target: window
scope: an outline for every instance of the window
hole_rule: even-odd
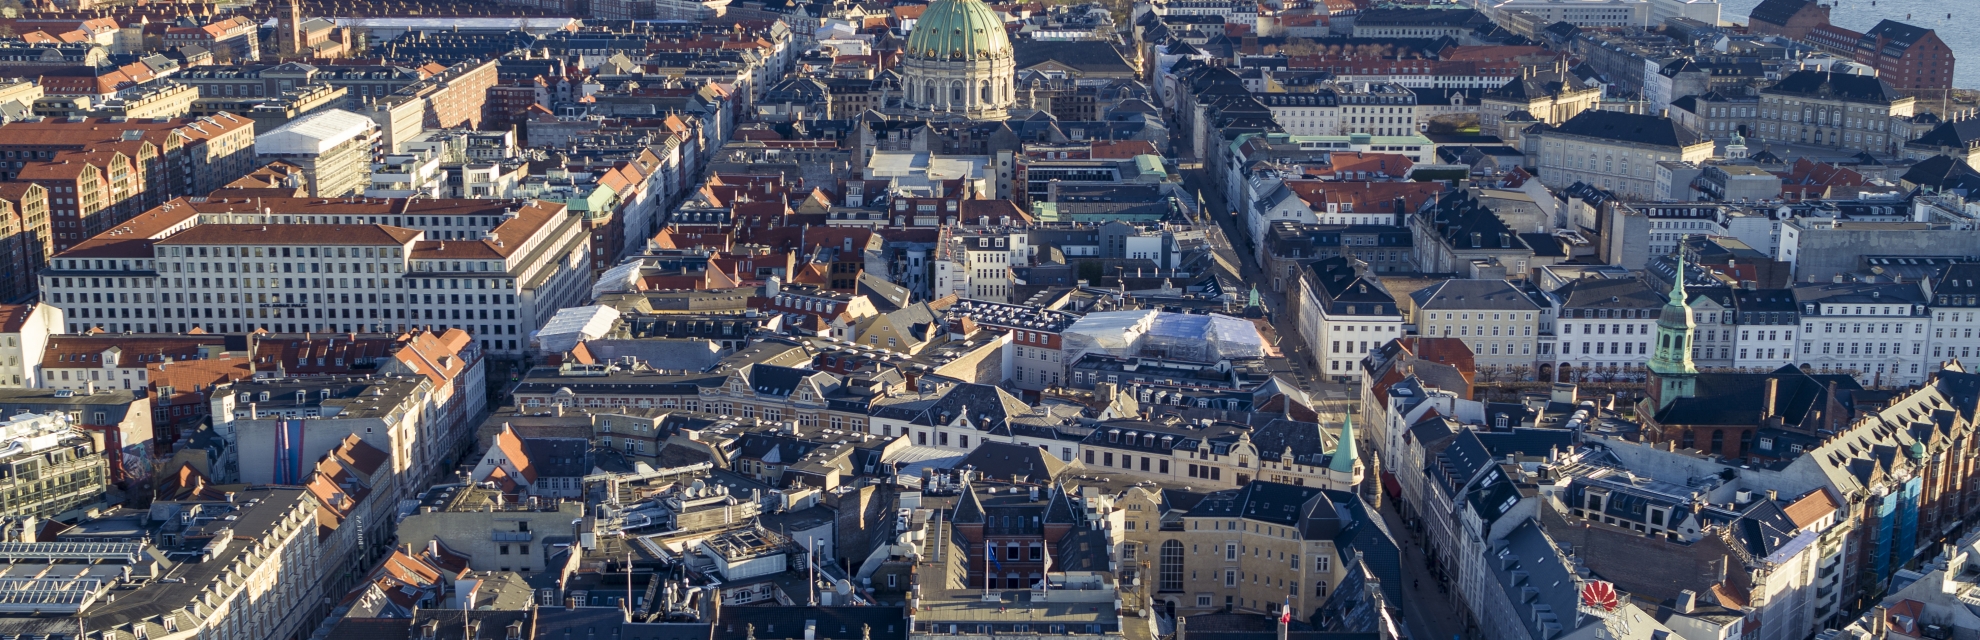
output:
[[[1226,543],[1226,561],[1234,561],[1238,559],[1238,545],[1235,543]]]
[[[1184,560],[1183,546],[1179,541],[1170,540],[1163,543],[1160,551],[1159,562],[1159,582],[1158,589],[1162,591],[1179,591],[1182,587],[1182,575]],[[1199,596],[1200,602],[1208,596]],[[1208,606],[1206,603],[1198,606]]]

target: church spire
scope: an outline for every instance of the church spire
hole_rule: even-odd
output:
[[[1659,315],[1654,355],[1646,365],[1652,375],[1651,393],[1655,396],[1656,408],[1661,409],[1677,399],[1694,396],[1697,371],[1691,353],[1696,328],[1685,285],[1686,271],[1683,253],[1684,242],[1680,237],[1669,299]]]
[[[1352,424],[1352,413],[1345,415],[1336,450],[1332,454],[1328,467],[1330,471],[1351,474],[1355,472],[1357,461],[1357,453]]]

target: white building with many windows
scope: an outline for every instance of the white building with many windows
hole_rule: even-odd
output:
[[[1579,182],[1639,198],[1649,197],[1656,192],[1657,163],[1674,161],[1700,163],[1711,158],[1715,147],[1712,141],[1693,129],[1667,118],[1591,108],[1558,125],[1538,125],[1526,144],[1527,157],[1535,158],[1542,183],[1557,190]]]
[[[1479,370],[1515,371],[1520,367],[1531,367],[1534,363],[1546,299],[1536,292],[1529,293],[1504,280],[1450,279],[1418,291],[1411,295],[1419,336],[1462,339],[1469,347]]]
[[[1932,297],[1927,304],[1931,315],[1931,345],[1928,363],[1935,372],[1946,361],[1958,361],[1969,370],[1980,361],[1980,335],[1980,284],[1980,264],[1964,263],[1949,266],[1932,284]]]
[[[529,348],[529,337],[559,309],[584,302],[592,279],[586,262],[590,237],[580,217],[562,205],[545,201],[261,198],[175,200],[55,256],[40,276],[46,302],[63,309],[69,333],[98,328],[106,331],[239,333],[263,329],[276,333],[404,331],[414,327],[463,328],[490,354],[518,356]]]
[[[1395,299],[1377,278],[1364,276],[1353,258],[1335,257],[1316,261],[1302,271],[1294,305],[1300,334],[1312,350],[1312,364],[1322,376],[1331,381],[1350,382],[1358,380],[1362,373],[1359,363],[1370,351],[1402,335],[1402,314]]]
[[[1560,300],[1557,338],[1559,345],[1555,366],[1560,380],[1640,380],[1645,372],[1643,365],[1649,361],[1657,322],[1666,303],[1665,298],[1640,278],[1632,277],[1614,279],[1591,277],[1573,281],[1551,293]]]
[[[1924,284],[1915,282],[1834,282],[1796,285],[1793,290],[1802,324],[1799,362],[1817,373],[1847,373],[1872,386],[1919,384],[1924,380],[1926,363],[1930,361],[1928,341],[1931,317],[1927,310]]]
[[[1733,366],[1742,370],[1764,372],[1795,363],[1796,334],[1800,328],[1793,289],[1741,289],[1733,292],[1736,339],[1733,349],[1734,355]]]

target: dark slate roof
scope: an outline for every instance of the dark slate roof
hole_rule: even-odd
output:
[[[1565,429],[1535,428],[1514,428],[1509,431],[1477,432],[1475,436],[1488,454],[1499,458],[1513,454],[1536,457],[1545,457],[1553,452],[1565,452],[1575,444],[1575,433]]]
[[[462,611],[455,609],[434,609],[419,609],[410,622],[413,629],[418,629],[430,621],[436,623],[434,640],[462,640],[466,638],[467,625],[463,623]],[[472,612],[468,620],[479,624],[480,632],[474,637],[483,638],[503,633],[508,626],[514,623],[528,624],[529,612],[520,610],[507,611],[477,610]],[[615,608],[609,610],[622,619],[624,614]]]
[[[879,312],[885,313],[904,308],[911,302],[911,291],[905,287],[889,281],[880,275],[862,271],[856,280],[856,293],[867,296]]]
[[[1357,312],[1363,314],[1390,314],[1396,312],[1395,300],[1378,279],[1363,276],[1348,257],[1334,257],[1315,261],[1309,265],[1321,290],[1321,294],[1330,314],[1346,315],[1346,305],[1361,305]],[[1366,309],[1370,304],[1381,310]]]
[[[1572,23],[1565,21],[1559,21],[1547,26],[1543,31],[1544,32],[1563,39],[1572,38],[1580,29],[1580,27]]]
[[[1015,68],[1020,70],[1050,61],[1055,61],[1073,68],[1083,73],[1133,73],[1135,69],[1110,42],[1094,40],[1056,41],[1021,39],[1014,42]]]
[[[1980,119],[1968,119],[1942,123],[1918,138],[1908,142],[1907,146],[1927,148],[1943,146],[1962,150],[1971,145],[1980,144]]]
[[[1888,19],[1884,19],[1870,30],[1864,33],[1864,42],[1874,42],[1880,38],[1884,39],[1887,46],[1894,46],[1900,49],[1906,49],[1934,30]]]
[[[1343,524],[1334,539],[1338,553],[1345,559],[1359,552],[1369,571],[1381,582],[1386,599],[1394,606],[1403,607],[1401,558],[1394,536],[1387,530],[1386,521],[1365,502],[1351,491],[1323,490],[1326,500],[1342,518]]]
[[[1030,406],[997,386],[968,383],[962,383],[945,388],[937,398],[897,403],[875,404],[873,411],[875,417],[887,417],[926,426],[941,422],[941,416],[958,417],[968,410],[967,418],[981,429],[1001,424],[1012,416],[1030,413]]]
[[[1655,422],[1665,425],[1759,425],[1764,411],[1765,389],[1768,379],[1777,380],[1775,413],[1788,425],[1801,424],[1811,412],[1827,404],[1828,385],[1834,383],[1840,391],[1862,389],[1853,377],[1845,375],[1817,375],[1805,373],[1792,366],[1785,366],[1769,373],[1699,373],[1694,397],[1676,399],[1657,413]]]
[[[1431,212],[1435,232],[1454,250],[1532,250],[1500,217],[1465,190],[1453,190],[1440,196]]]
[[[1577,83],[1572,80],[1572,75],[1549,70],[1544,72],[1511,80],[1504,85],[1486,93],[1485,98],[1524,102],[1550,96],[1555,96],[1578,89]]]
[[[1471,491],[1466,498],[1472,509],[1484,523],[1495,522],[1497,518],[1506,513],[1520,498],[1520,493],[1516,484],[1499,468],[1489,468],[1475,490]]]
[[[1106,533],[1098,529],[1083,527],[1075,527],[1069,531],[1059,540],[1054,542],[1052,548],[1053,556],[1051,568],[1068,571],[1110,571],[1110,543]]]
[[[1288,448],[1296,462],[1317,466],[1326,466],[1328,458],[1327,452],[1334,448],[1339,437],[1328,435],[1319,424],[1285,419],[1275,419],[1251,433],[1250,439],[1257,450],[1261,461],[1283,462],[1282,458]]]
[[[1503,279],[1448,279],[1416,291],[1411,296],[1417,307],[1425,309],[1480,309],[1522,311],[1536,311],[1537,307],[1533,300]]]
[[[740,438],[738,444],[738,455],[745,459],[762,460],[775,464],[792,464],[822,445],[820,443],[766,432],[748,433]]]
[[[1452,442],[1427,466],[1432,479],[1441,484],[1446,495],[1453,495],[1482,469],[1492,461],[1493,455],[1479,438],[1477,432],[1469,429],[1460,432]]]
[[[807,622],[815,622],[815,637],[819,640],[861,640],[870,634],[870,640],[906,640],[908,633],[905,609],[898,607],[821,606],[765,606],[761,605],[729,606],[724,605],[718,614],[711,640],[746,640],[750,635],[749,625],[754,625],[754,635],[759,638],[805,638]],[[609,638],[599,634],[596,638]],[[548,606],[542,610],[556,609]]]
[[[796,391],[806,378],[813,375],[821,375],[822,372],[765,364],[751,364],[746,366],[742,372],[751,387],[759,394],[778,396],[787,396]]]
[[[1777,25],[1785,26],[1790,19],[1808,5],[1814,4],[1816,0],[1766,0],[1755,6],[1749,15],[1750,21],[1762,21]]]
[[[1039,482],[1054,479],[1065,469],[1066,463],[1051,455],[1041,447],[990,441],[986,440],[954,466],[959,468],[969,467],[987,477],[1003,480],[1017,476],[1025,478],[1026,482]]]
[[[1943,192],[1963,192],[1980,194],[1980,173],[1961,159],[1946,155],[1936,155],[1913,165],[1901,178],[1903,182]]]
[[[327,636],[325,640],[379,640],[387,638],[405,638],[412,637],[412,620],[404,618],[360,618],[346,617],[338,621]]]
[[[1563,299],[1562,308],[1629,308],[1660,310],[1667,303],[1662,295],[1653,290],[1640,278],[1615,279],[1586,278],[1575,280],[1556,290],[1555,294]]]
[[[1765,90],[1769,92],[1882,104],[1888,104],[1903,97],[1890,83],[1878,77],[1818,70],[1800,70],[1790,74]]]
[[[1208,495],[1185,515],[1189,517],[1238,517],[1289,526],[1300,525],[1303,515],[1311,518],[1311,513],[1303,513],[1308,502],[1321,493],[1321,489],[1266,481],[1254,481],[1241,488],[1216,492]]]
[[[1490,20],[1476,9],[1467,8],[1463,9],[1373,9],[1363,10],[1355,20],[1355,25],[1411,26],[1432,27],[1445,26],[1474,27],[1486,25]]]
[[[1934,281],[1933,290],[1935,294],[1958,294],[1963,295],[1980,294],[1980,285],[1976,285],[1975,281],[1980,279],[1980,263],[1957,263],[1948,266]]]
[[[1591,109],[1582,112],[1554,129],[1558,133],[1622,142],[1629,142],[1671,147],[1685,147],[1705,141],[1704,137],[1694,129],[1667,118],[1614,111]]]
[[[1368,589],[1371,585],[1366,572],[1351,567],[1346,576],[1333,589],[1314,615],[1313,623],[1328,632],[1357,632],[1379,637],[1378,632],[1383,628],[1382,609],[1374,605],[1381,601],[1372,597]]]
[[[589,450],[590,440],[583,438],[522,438],[522,442],[530,463],[538,477],[581,477],[590,473],[592,466]]]
[[[1739,518],[1731,523],[1729,527],[1733,540],[1755,558],[1767,558],[1798,535],[1797,525],[1774,500],[1759,500]]]

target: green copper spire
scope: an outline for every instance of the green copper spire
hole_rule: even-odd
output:
[[[1340,433],[1338,445],[1331,458],[1328,468],[1332,471],[1353,474],[1357,460],[1357,454],[1352,423],[1352,413],[1345,416]]]
[[[1261,298],[1256,284],[1254,282],[1250,289],[1248,300],[1248,306],[1254,307],[1258,307],[1262,306]]]
[[[1674,281],[1667,308],[1672,304],[1688,303],[1685,290],[1685,265],[1682,238],[1675,259],[1676,265]]]
[[[1651,391],[1655,398],[1657,409],[1662,409],[1677,399],[1694,396],[1697,370],[1691,355],[1695,326],[1684,283],[1686,275],[1681,237],[1673,283],[1667,303],[1661,311],[1657,324],[1654,356],[1645,364],[1653,375]]]

